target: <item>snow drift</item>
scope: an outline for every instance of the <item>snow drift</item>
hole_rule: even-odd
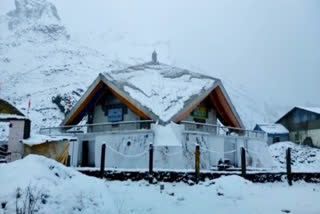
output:
[[[269,148],[270,154],[272,155],[273,161],[275,166],[279,169],[285,169],[286,167],[286,150],[291,147],[292,169],[294,171],[319,171],[320,167],[320,149],[302,145],[299,145],[295,143],[291,142],[280,142],[270,145]]]
[[[86,176],[53,160],[40,156],[30,155],[25,158],[8,164],[0,164],[0,202],[6,204],[5,209],[7,213],[14,213],[16,208],[16,200],[19,207],[24,201],[28,187],[32,193],[40,198],[35,208],[41,213],[52,213],[53,209],[55,213],[77,213],[81,212],[86,213],[114,213],[113,201],[110,193],[105,183],[101,180],[91,177]],[[21,196],[17,200],[17,192],[19,188]]]

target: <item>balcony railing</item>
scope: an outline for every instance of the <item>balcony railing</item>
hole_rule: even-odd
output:
[[[55,127],[41,128],[40,129],[40,134],[53,135],[61,135],[61,134],[65,135],[81,133],[105,132],[120,131],[138,130],[145,129],[150,129],[151,125],[151,123],[155,123],[151,120],[139,120],[135,121],[126,121],[107,123],[83,124],[85,125],[71,125]]]
[[[201,123],[190,121],[183,121],[179,122],[185,126],[185,131],[189,131],[202,132],[211,133],[216,135],[229,136],[239,136],[251,138],[257,138],[262,139],[265,137],[265,133],[260,131],[248,130],[239,128],[224,126],[217,125],[205,123]]]
[[[72,125],[55,127],[43,128],[40,129],[40,134],[53,135],[69,135],[83,133],[113,132],[129,131],[151,129],[151,124],[155,122],[151,120],[139,120],[137,121],[127,121],[107,123],[86,124],[82,125]],[[204,123],[199,123],[191,121],[183,121],[179,122],[185,126],[185,131],[203,132],[212,134],[216,135],[227,136],[239,136],[243,137],[263,139],[265,136],[264,132],[249,130],[231,127],[217,125]]]

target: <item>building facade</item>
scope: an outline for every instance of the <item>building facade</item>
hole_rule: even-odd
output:
[[[71,151],[75,150],[73,165],[100,167],[101,144],[106,144],[106,167],[117,168],[148,168],[148,150],[151,143],[154,147],[154,168],[163,168],[186,169],[194,167],[194,153],[196,144],[201,146],[201,169],[208,169],[218,164],[219,160],[228,160],[233,166],[240,166],[240,147],[245,147],[257,153],[259,149],[266,150],[265,146],[266,138],[262,132],[246,130],[222,83],[219,79],[160,63],[159,63],[154,55],[151,62],[126,68],[122,70],[101,73],[66,117],[60,127],[41,129],[42,134],[63,134],[76,136],[79,140],[78,144],[73,143]],[[249,155],[249,161],[255,165],[262,165],[268,161],[263,161]],[[61,133],[54,133],[55,130]]]
[[[320,108],[295,107],[287,113],[276,122],[279,123],[286,127],[289,131],[289,137],[290,141],[302,144],[311,146],[320,147]]]
[[[289,131],[281,124],[256,124],[254,130],[259,131],[261,131],[267,134],[268,139],[267,141],[268,145],[279,142],[289,141]]]
[[[21,158],[23,153],[23,146],[20,142],[21,140],[26,139],[30,137],[31,127],[31,121],[21,112],[13,105],[7,101],[2,99],[0,99],[0,122],[9,122],[9,130],[8,143],[7,141],[8,147],[8,155],[6,158],[7,161],[13,161]]]

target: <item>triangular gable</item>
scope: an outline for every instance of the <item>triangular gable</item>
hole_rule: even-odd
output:
[[[108,90],[112,92],[115,96],[129,108],[143,119],[151,119],[156,120],[156,116],[149,112],[142,106],[134,101],[109,81],[102,75],[100,74],[77,103],[66,117],[61,124],[62,126],[75,125],[79,123],[82,119],[95,105],[99,100]]]
[[[220,80],[219,80],[208,90],[206,92],[194,99],[182,110],[175,115],[172,120],[175,122],[179,122],[180,121],[191,113],[201,102],[207,98],[209,98],[215,108],[217,112],[217,116],[218,118],[224,125],[239,128],[244,128],[244,126],[230,99],[225,90]]]
[[[114,84],[110,81],[103,75],[99,75],[98,77],[91,85],[82,97],[73,108],[61,125],[74,125],[78,124],[87,113],[109,89],[115,96],[129,108],[143,119],[151,119],[155,121],[160,119],[153,113],[147,109],[138,102],[134,100],[125,92],[121,90]],[[189,100],[183,109],[176,114],[170,121],[179,122],[193,111],[204,99],[209,98],[213,105],[217,111],[217,116],[222,123],[227,126],[235,127],[240,128],[244,128],[243,124],[232,103],[230,99],[226,93],[221,81],[217,81],[211,88],[203,93],[199,96],[191,98]]]
[[[0,99],[0,114],[9,114],[13,115],[26,116],[20,111],[13,105],[7,101],[2,99]]]
[[[295,110],[298,109],[304,111],[309,112],[320,115],[320,113],[317,113],[319,112],[313,110],[312,108],[299,107],[295,106],[297,107],[294,107],[286,113],[276,121],[276,123],[280,123],[281,120],[290,114]]]

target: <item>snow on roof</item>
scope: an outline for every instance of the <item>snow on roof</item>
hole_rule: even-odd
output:
[[[29,146],[38,145],[49,142],[58,141],[74,139],[73,137],[65,136],[56,136],[38,135],[34,135],[30,137],[30,138],[22,140],[21,142],[24,144]]]
[[[174,67],[164,64],[156,62],[151,62],[140,65],[133,66],[122,70],[107,72],[103,74],[107,79],[115,84],[129,94],[134,99],[158,116],[162,121],[168,121],[178,112],[183,109],[185,102],[194,96],[198,96],[202,92],[211,88],[218,79],[208,76],[196,73],[193,73],[187,70]]]
[[[18,119],[28,119],[24,116],[23,116],[15,114],[8,114],[0,113],[0,121],[1,119],[3,120]]]
[[[257,124],[262,130],[263,131],[266,133],[271,134],[285,134],[289,133],[288,129],[286,128],[281,124]]]
[[[312,112],[319,114],[320,114],[320,107],[307,107],[297,106],[297,108],[298,108]]]

